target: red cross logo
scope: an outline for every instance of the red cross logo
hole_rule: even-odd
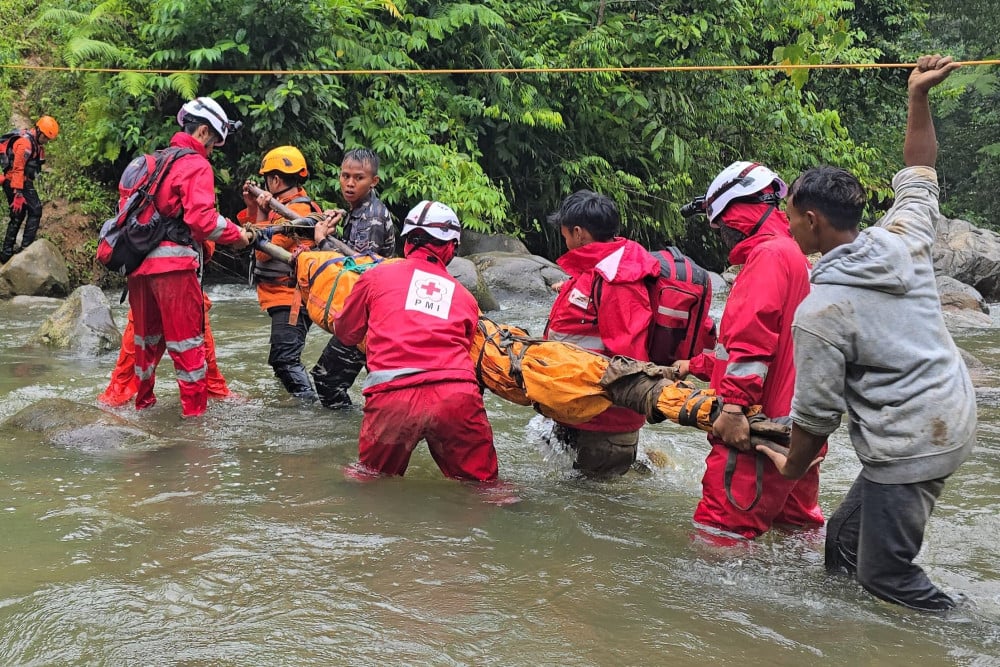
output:
[[[430,280],[423,283],[418,283],[418,288],[423,295],[432,300],[439,300],[442,290],[436,282]]]

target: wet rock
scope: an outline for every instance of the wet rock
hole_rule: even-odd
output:
[[[554,263],[540,256],[505,252],[488,252],[469,256],[468,259],[475,263],[487,285],[496,292],[521,296],[528,295],[533,297],[554,298],[554,293],[551,286],[555,283],[565,280],[568,276]]]
[[[708,273],[710,280],[713,294],[716,294],[728,292],[730,284],[721,274],[709,271]]]
[[[94,285],[84,285],[74,291],[61,307],[43,323],[30,342],[73,352],[90,357],[119,349],[121,342],[121,334],[112,317],[110,304],[102,291]]]
[[[484,234],[469,230],[463,230],[459,253],[463,257],[475,254],[491,252],[504,252],[523,255],[530,255],[526,246],[519,240],[511,236],[502,234]]]
[[[159,447],[159,438],[122,418],[93,406],[58,398],[49,398],[40,400],[24,408],[5,420],[0,426],[5,429],[13,429],[38,433],[51,444],[60,447],[92,452],[121,450],[130,451]]]
[[[938,290],[942,308],[947,309],[961,310],[965,309],[983,312],[989,314],[989,307],[982,295],[974,288],[951,277],[941,275],[936,278]]]
[[[0,298],[9,298],[16,295],[43,296],[65,296],[69,291],[69,276],[66,262],[56,246],[46,239],[40,239],[12,257],[0,270]]]
[[[994,324],[991,316],[976,310],[960,309],[944,309],[942,312],[946,326],[949,331],[953,332],[964,329],[975,329],[992,328]]]
[[[953,220],[941,217],[936,225],[937,238],[932,250],[932,254],[936,273],[951,277],[978,290],[987,301],[994,302],[1000,300],[1000,235],[992,231],[978,228],[968,222],[961,220]]]
[[[991,375],[989,370],[985,364],[971,353],[959,347],[959,352],[969,371],[974,387],[979,388],[989,384],[991,379]]]
[[[463,257],[454,257],[447,267],[449,273],[471,292],[476,299],[480,309],[485,312],[499,309],[499,305],[476,266],[472,261]]]
[[[22,296],[18,295],[10,299],[11,305],[20,306],[33,306],[37,305],[50,306],[52,305],[59,306],[66,302],[64,298],[46,297]]]
[[[725,282],[730,286],[733,284],[743,265],[732,265],[726,268],[726,269],[721,275]]]

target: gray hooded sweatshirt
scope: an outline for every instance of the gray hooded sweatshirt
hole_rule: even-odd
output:
[[[843,413],[848,413],[850,439],[863,465],[862,475],[873,483],[906,484],[949,476],[969,454],[974,444],[976,428],[976,401],[969,373],[943,321],[931,255],[938,212],[938,188],[936,172],[930,167],[909,167],[897,173],[892,182],[896,197],[894,206],[875,227],[862,230],[854,242],[834,248],[819,260],[811,273],[812,291],[797,309],[792,329],[797,376],[791,414],[796,425],[816,435],[829,435],[839,426]]]

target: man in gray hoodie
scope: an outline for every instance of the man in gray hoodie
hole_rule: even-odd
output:
[[[967,457],[976,441],[976,401],[968,371],[943,322],[931,254],[938,214],[937,146],[927,92],[958,67],[950,57],[922,56],[908,79],[908,120],[903,152],[905,167],[894,178],[895,204],[874,227],[858,231],[866,196],[856,177],[841,169],[825,166],[806,171],[792,184],[787,205],[790,229],[804,253],[823,253],[811,272],[812,291],[797,309],[793,329],[797,375],[791,414],[793,425],[788,458],[759,445],[758,450],[771,458],[784,476],[799,479],[813,463],[823,443],[848,413],[850,439],[864,467],[827,526],[826,569],[854,574],[863,587],[878,598],[916,609],[932,611],[952,608],[954,600],[935,586],[913,561],[921,547],[927,521],[947,479]]]

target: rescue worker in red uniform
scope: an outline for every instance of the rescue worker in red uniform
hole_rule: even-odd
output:
[[[129,309],[127,317],[127,324],[123,332],[121,348],[107,388],[98,397],[97,401],[111,407],[119,407],[131,401],[138,391],[138,379],[135,372],[135,337],[133,312]],[[207,295],[203,293],[205,324],[206,383],[209,398],[222,399],[231,396],[227,383],[217,364],[214,340],[209,321],[209,311],[213,304]],[[214,250],[214,242],[205,242],[206,261],[210,258]]]
[[[571,343],[607,356],[623,355],[642,361],[649,361],[648,346],[652,315],[650,283],[660,272],[659,262],[639,244],[618,236],[621,223],[617,208],[611,198],[582,189],[566,198],[558,211],[549,217],[549,222],[560,229],[568,250],[556,263],[569,274],[551,309],[545,333],[547,339]],[[612,407],[588,422],[571,426],[558,423],[554,435],[577,452],[574,468],[593,478],[624,475],[636,460],[639,430],[645,421],[645,416],[626,408]]]
[[[459,244],[461,227],[455,212],[440,202],[423,201],[408,213],[402,230],[405,260],[382,263],[362,274],[335,320],[336,335],[346,345],[366,344],[368,374],[362,388],[365,402],[359,441],[359,461],[356,468],[361,472],[403,476],[417,442],[425,438],[434,461],[447,477],[463,480],[490,482],[497,480],[498,464],[492,435],[470,354],[479,314],[476,299],[446,269]]]
[[[677,364],[682,377],[688,372],[707,380],[723,401],[722,414],[714,423],[702,486],[702,497],[694,513],[694,525],[711,533],[752,539],[769,530],[775,523],[803,527],[821,527],[825,521],[818,503],[819,467],[815,466],[800,481],[784,479],[769,458],[751,448],[746,408],[760,404],[768,417],[777,418],[789,415],[795,380],[791,326],[796,308],[809,292],[809,263],[790,234],[788,220],[778,206],[788,187],[777,174],[759,163],[737,162],[723,170],[710,185],[703,204],[711,226],[719,231],[731,264],[741,266],[722,315],[716,351]]]
[[[302,305],[302,295],[296,291],[293,270],[287,263],[275,259],[258,249],[255,253],[253,276],[261,309],[268,313],[271,321],[268,363],[288,393],[298,398],[314,401],[317,397],[301,359],[311,321]],[[267,192],[255,198],[245,187],[243,195],[247,207],[237,215],[240,223],[251,223],[260,228],[267,228],[289,222],[269,208],[268,202],[274,197],[302,218],[321,209],[301,186],[308,176],[307,162],[301,152],[295,146],[280,146],[265,154],[258,173],[263,177]],[[270,236],[271,242],[287,250],[309,249],[314,246],[313,229],[301,230],[288,229],[273,232]]]
[[[9,205],[10,216],[0,253],[0,264],[5,264],[15,254],[35,241],[43,210],[42,204],[34,186],[34,181],[40,172],[45,159],[44,145],[58,136],[59,126],[55,119],[47,115],[39,118],[33,128],[22,132],[20,136],[12,140],[10,165],[5,169],[0,180]],[[20,246],[15,246],[22,222],[24,229]]]
[[[181,221],[128,278],[129,299],[134,318],[135,338],[135,365],[139,383],[135,406],[139,410],[154,406],[155,371],[164,351],[168,351],[174,364],[184,418],[205,413],[207,401],[204,300],[200,279],[203,260],[202,245],[207,240],[242,249],[250,244],[253,235],[220,215],[215,206],[214,174],[207,157],[215,147],[223,145],[229,133],[242,125],[231,121],[213,99],[201,97],[184,103],[176,117],[183,130],[172,137],[170,145],[195,151],[177,158],[155,192],[154,203],[157,212],[167,220]]]

